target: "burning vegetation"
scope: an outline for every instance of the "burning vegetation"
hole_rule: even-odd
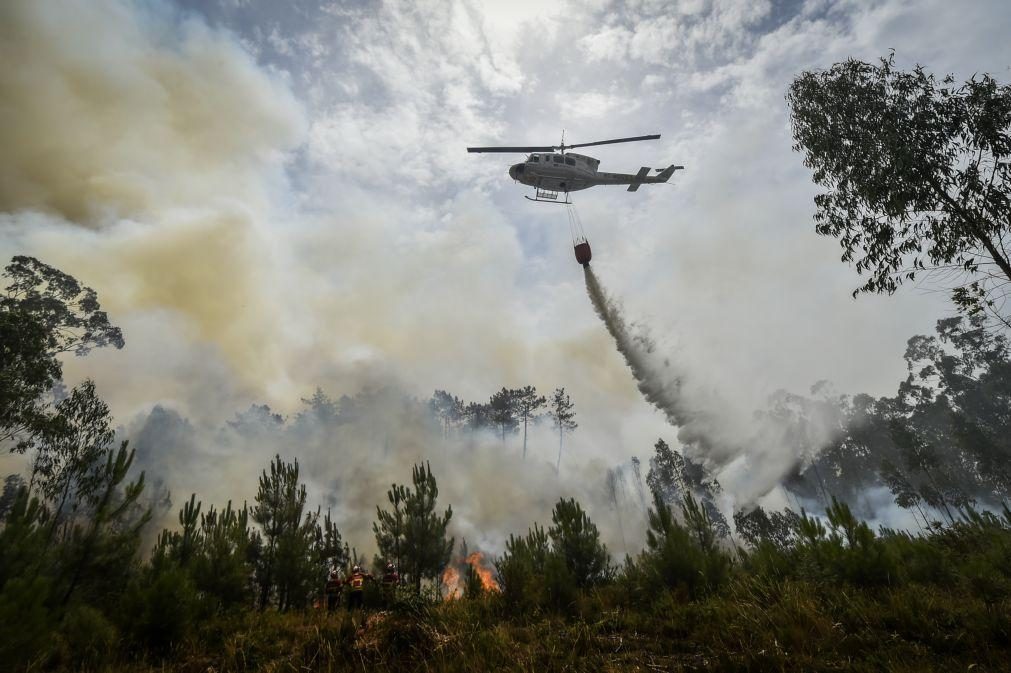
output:
[[[499,585],[495,578],[495,570],[493,565],[482,551],[475,551],[468,554],[464,543],[464,553],[458,556],[446,567],[441,578],[442,594],[446,600],[461,598],[475,598],[488,593],[501,591]]]

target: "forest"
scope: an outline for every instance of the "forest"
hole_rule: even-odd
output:
[[[465,401],[442,387],[424,400],[393,390],[369,390],[335,399],[319,388],[288,418],[261,404],[236,414],[221,431],[276,449],[247,479],[251,500],[216,502],[216,493],[176,494],[159,473],[185,457],[158,446],[165,432],[131,433],[116,423],[92,380],[65,386],[64,359],[124,345],[128,339],[85,282],[33,257],[15,256],[4,269],[0,311],[0,441],[26,468],[6,476],[0,501],[0,664],[4,670],[246,671],[251,670],[912,670],[1001,669],[1011,653],[1011,352],[1003,294],[1011,280],[1007,259],[1011,90],[984,76],[958,87],[919,70],[902,72],[885,59],[875,65],[853,61],[797,77],[788,95],[797,145],[825,193],[817,197],[816,231],[840,239],[843,255],[870,278],[856,292],[891,293],[917,276],[961,270],[950,290],[959,315],[938,320],[934,334],[910,335],[904,357],[908,373],[891,396],[839,395],[820,382],[807,395],[777,392],[757,414],[775,424],[794,462],[779,486],[790,505],[778,510],[742,502],[731,512],[698,446],[656,441],[647,457],[597,475],[605,504],[645,531],[642,549],[608,549],[585,501],[565,496],[552,503],[550,520],[526,522],[489,554],[452,535],[455,505],[439,487],[438,451],[480,451],[478,436],[517,446],[518,461],[526,459],[531,428],[548,429],[557,440],[556,475],[579,430],[579,408],[562,386],[545,395],[531,386],[503,387],[484,401]],[[315,437],[356,430],[379,452],[390,443],[372,421],[392,407],[431,460],[407,462],[363,515],[371,524],[371,540],[343,532],[347,503],[311,501],[306,477],[320,470],[298,451]],[[351,576],[360,565],[364,576],[362,607],[351,610],[351,585],[328,607],[327,580]],[[390,563],[400,574],[392,588],[376,582]]]

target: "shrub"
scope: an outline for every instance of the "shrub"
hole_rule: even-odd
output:
[[[3,586],[0,595],[0,660],[16,670],[41,656],[52,632],[55,620],[46,605],[50,590],[49,582],[43,577],[9,579]]]
[[[856,519],[847,505],[834,498],[826,513],[829,523],[829,530],[820,521],[803,513],[799,525],[799,539],[798,547],[803,575],[813,576],[816,580],[833,578],[861,586],[879,586],[898,582],[898,569],[894,553],[865,523]]]
[[[98,609],[85,605],[74,605],[67,612],[61,624],[60,658],[65,667],[76,669],[86,669],[95,668],[108,659],[110,652],[114,651],[119,639],[118,631]]]
[[[149,570],[142,578],[132,584],[123,599],[122,630],[129,634],[135,644],[161,655],[167,654],[187,637],[196,621],[199,606],[196,591],[188,573],[178,568],[170,566],[159,571]]]
[[[648,511],[647,549],[640,555],[639,562],[644,571],[644,578],[650,583],[675,589],[684,588],[693,599],[719,589],[727,580],[731,565],[731,558],[717,546],[712,523],[704,509],[699,507],[691,494],[686,494],[682,510],[688,525],[683,525],[675,519],[673,513],[658,493],[654,493],[654,508]]]
[[[552,551],[563,559],[573,581],[580,587],[588,587],[609,579],[613,576],[613,570],[610,565],[608,551],[601,541],[597,527],[589,518],[575,499],[563,499],[556,504],[552,514],[553,525],[547,531],[552,543]]]

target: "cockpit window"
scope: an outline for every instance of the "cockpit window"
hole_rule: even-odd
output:
[[[565,160],[566,165],[575,166],[576,163],[574,159],[566,157]]]
[[[539,162],[539,157],[535,155],[534,155],[530,157],[530,161],[533,162]]]
[[[556,155],[554,156],[553,157],[553,161],[556,163],[563,163],[563,158],[560,156]]]

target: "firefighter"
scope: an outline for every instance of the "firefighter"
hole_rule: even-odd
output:
[[[328,611],[332,611],[338,607],[340,603],[340,599],[343,583],[340,577],[337,567],[333,566],[330,571],[325,585],[326,607]]]
[[[352,572],[347,579],[345,583],[349,588],[349,594],[348,609],[353,611],[355,607],[363,607],[364,603],[364,591],[366,582],[375,579],[372,575],[363,571],[360,565],[353,565]]]
[[[400,582],[400,577],[396,567],[392,562],[386,564],[384,575],[381,580],[382,592],[385,604],[390,607],[394,603],[396,595],[396,589]]]

